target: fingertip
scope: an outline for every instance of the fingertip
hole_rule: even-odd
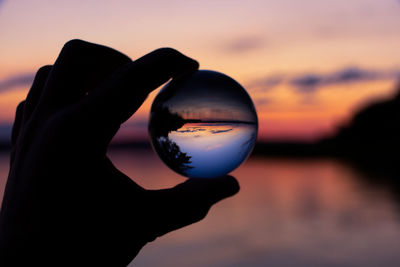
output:
[[[217,202],[218,201],[225,198],[230,197],[234,195],[239,192],[240,188],[240,186],[237,180],[237,179],[232,176],[228,175],[216,178],[211,178],[211,183],[213,183],[212,187],[214,187],[214,190],[218,190],[217,191],[216,197],[218,198]]]
[[[233,176],[227,175],[222,177],[210,178],[191,178],[180,186],[184,187],[186,190],[190,190],[194,194],[198,194],[203,200],[208,199],[212,204],[217,202],[225,198],[230,197],[234,195],[239,192],[240,186],[237,180]]]
[[[145,191],[150,194],[152,199],[156,199],[157,206],[159,210],[157,214],[161,218],[153,221],[160,222],[159,229],[156,236],[160,236],[166,233],[201,220],[206,216],[212,206],[218,202],[228,197],[235,195],[240,189],[238,181],[232,176],[227,175],[222,177],[214,178],[192,178],[170,189],[157,190],[153,191],[151,190]]]
[[[168,65],[171,67],[176,67],[176,73],[172,73],[171,77],[174,77],[178,75],[182,75],[182,73],[186,72],[190,72],[198,69],[199,67],[199,63],[195,60],[187,56],[175,49],[170,47],[163,47],[155,50],[149,54],[160,60],[160,62],[164,62],[169,64]]]
[[[175,49],[170,47],[161,47],[163,48],[159,48],[153,51],[153,53],[155,53],[165,57],[169,57],[172,59],[174,59],[179,58],[179,57],[188,61],[188,63],[192,64],[195,66],[197,65],[198,67],[198,62],[195,60],[187,56]]]
[[[234,195],[240,191],[240,185],[238,181],[235,177],[228,175],[225,176],[220,179],[225,179],[226,187],[226,188],[231,190],[229,192],[231,196]]]
[[[192,63],[192,66],[193,70],[198,70],[200,66],[199,62],[191,58],[190,59]]]

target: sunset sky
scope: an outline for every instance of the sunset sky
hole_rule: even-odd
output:
[[[201,69],[210,69],[222,72],[234,78],[246,88],[255,103],[259,118],[259,140],[275,139],[310,140],[332,133],[336,126],[347,121],[356,110],[372,100],[388,97],[395,93],[395,84],[400,75],[400,0],[394,0],[311,0],[295,1],[291,0],[245,1],[206,0],[200,1],[179,0],[165,1],[131,1],[23,0],[0,0],[0,139],[8,135],[17,103],[24,99],[35,72],[40,66],[53,63],[64,43],[70,39],[77,38],[113,47],[134,59],[156,48],[167,46],[172,47],[199,61]],[[147,138],[146,128],[149,108],[157,91],[152,93],[135,117],[126,123],[120,134],[121,138]]]

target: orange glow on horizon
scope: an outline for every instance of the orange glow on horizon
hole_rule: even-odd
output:
[[[201,5],[192,1],[182,2],[173,0],[167,3],[157,0],[140,3],[122,0],[118,6],[105,1],[96,1],[96,13],[91,2],[65,1],[52,2],[44,0],[34,1],[21,0],[17,1],[5,1],[0,4],[0,34],[4,36],[0,52],[0,82],[20,73],[33,73],[41,66],[53,63],[63,44],[70,39],[78,38],[112,47],[135,59],[159,47],[173,47],[199,61],[201,69],[210,69],[225,73],[235,79],[247,89],[255,103],[259,119],[259,140],[279,138],[310,140],[334,132],[337,125],[347,122],[358,109],[369,102],[390,97],[395,91],[396,76],[388,70],[400,72],[399,34],[400,18],[398,14],[399,5],[393,1],[329,1],[322,5],[317,0],[295,3],[289,0],[275,1],[257,1],[251,4],[245,2],[217,1],[203,1]],[[309,93],[299,91],[292,83],[292,78],[312,74],[328,75],[353,66],[360,69],[377,71],[379,76],[356,76],[354,82],[345,81],[323,85]],[[13,120],[16,105],[23,100],[27,92],[27,84],[5,91],[0,89],[0,124],[10,124]],[[129,135],[136,139],[145,138],[146,130],[142,123],[147,119],[157,89],[149,97],[128,124],[141,125],[132,127]],[[270,87],[263,82],[272,77],[282,78],[282,82]]]

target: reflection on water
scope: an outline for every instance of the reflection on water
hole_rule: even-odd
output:
[[[162,159],[168,162],[170,167],[178,172],[190,177],[215,177],[223,175],[230,172],[243,162],[251,151],[256,138],[257,127],[253,124],[235,123],[187,123],[175,131],[171,131],[167,137],[162,136],[157,138],[156,148],[160,151],[168,151],[161,154]],[[173,157],[171,158],[164,159],[167,157]]]
[[[333,160],[295,160],[251,157],[232,174],[240,181],[241,191],[235,196],[219,203],[212,208],[208,216],[201,222],[171,233],[147,245],[130,266],[235,266],[239,267],[256,266],[361,266],[365,267],[380,266],[400,266],[400,255],[398,251],[400,244],[400,222],[399,211],[400,204],[386,185],[382,187],[373,183],[367,173],[361,172],[347,164]],[[153,189],[169,187],[186,180],[166,167],[151,150],[130,151],[116,150],[110,152],[111,160],[122,170],[142,186]],[[6,177],[8,161],[7,157],[0,157],[1,178]]]
[[[240,183],[242,189],[237,195],[214,206],[204,221],[169,234],[146,246],[131,266],[299,266],[400,266],[400,257],[398,250],[400,243],[400,230],[399,205],[391,193],[385,189],[364,182],[367,178],[365,174],[344,163],[333,160],[288,160],[250,157],[244,164],[233,173]],[[120,152],[112,155],[115,162],[142,185],[149,188],[160,188],[172,186],[184,180],[162,165],[158,159],[150,153],[143,159],[144,153],[126,154]]]

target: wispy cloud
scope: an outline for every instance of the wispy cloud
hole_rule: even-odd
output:
[[[227,42],[222,45],[222,49],[230,53],[242,53],[258,49],[263,47],[266,43],[264,38],[260,36],[245,36],[231,40]]]
[[[395,79],[400,77],[400,71],[396,70],[380,70],[364,69],[357,67],[350,67],[329,73],[322,74],[320,73],[308,73],[294,77],[289,80],[289,84],[293,86],[297,90],[301,92],[307,93],[311,93],[325,86],[336,85],[342,85],[351,83],[364,82],[387,79]]]
[[[206,131],[206,129],[197,127],[189,127],[185,130],[178,130],[175,132],[184,133],[193,133],[197,132]]]
[[[35,74],[33,73],[21,73],[6,78],[2,80],[0,80],[0,93],[3,92],[7,91],[20,87],[25,86],[29,86],[33,81]]]
[[[255,103],[256,106],[260,107],[268,105],[272,102],[272,100],[268,98],[256,98],[258,99],[254,99]]]
[[[400,69],[367,69],[359,67],[346,67],[338,70],[326,73],[311,72],[298,75],[283,74],[279,75],[268,75],[250,81],[245,84],[245,87],[253,91],[261,91],[265,92],[274,89],[280,85],[287,85],[293,88],[298,92],[310,94],[325,87],[333,85],[344,85],[352,83],[367,82],[378,80],[394,79],[400,79]]]
[[[210,130],[210,133],[215,134],[223,133],[228,132],[234,130],[232,129],[228,129],[224,130]]]
[[[280,75],[272,75],[270,76],[262,77],[251,81],[246,84],[245,87],[250,88],[253,90],[267,91],[279,85],[283,82],[284,82],[284,77]]]

